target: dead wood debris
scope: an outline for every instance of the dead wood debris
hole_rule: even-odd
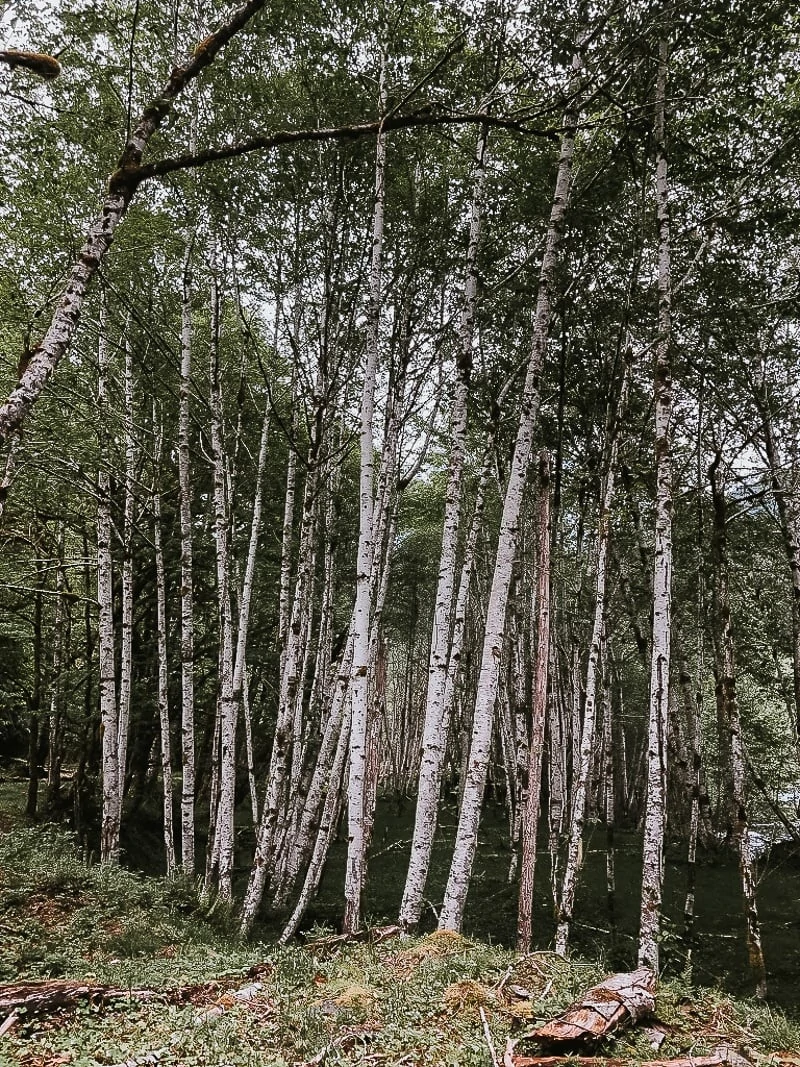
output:
[[[380,944],[391,938],[400,936],[403,930],[399,925],[393,924],[385,926],[369,928],[346,934],[333,935],[308,941],[304,946],[307,950],[322,954],[333,954],[341,948],[352,943],[369,943],[375,945]]]
[[[635,1024],[651,1015],[655,1009],[656,975],[648,969],[641,968],[633,972],[615,974],[589,990],[560,1016],[515,1039],[508,1040],[503,1059],[503,1067],[625,1067],[631,1061],[620,1058],[573,1054],[577,1045],[593,1045],[620,1028]],[[673,1058],[644,1061],[640,1067],[751,1067],[750,1062],[729,1045],[721,1045],[708,1055],[696,1056],[686,1054]],[[516,1054],[516,1047],[522,1041],[535,1041],[548,1054],[532,1055]]]
[[[162,990],[121,988],[84,981],[47,980],[0,984],[0,1016],[6,1013],[13,1014],[22,1009],[29,1015],[74,1007],[83,1002],[102,1004],[116,1000],[159,1001],[167,1004],[206,1003],[224,999],[241,981],[241,976],[228,975],[215,980]],[[247,978],[256,979],[272,971],[272,964],[260,962],[247,971]],[[3,1026],[10,1025],[7,1019]]]
[[[589,990],[556,1019],[542,1025],[526,1036],[532,1039],[549,1045],[579,1042],[594,1042],[606,1037],[619,1028],[635,1023],[651,1014],[655,1008],[656,975],[645,967],[632,972],[620,973],[611,976]]]
[[[503,1061],[503,1067],[630,1067],[630,1061],[619,1058],[580,1056],[527,1056],[514,1054],[513,1050],[514,1042],[509,1042]],[[659,1059],[641,1062],[636,1067],[724,1067],[750,1067],[750,1062],[728,1047],[724,1047],[707,1056],[692,1056],[686,1055],[670,1059]]]
[[[13,1012],[23,1009],[29,1014],[51,1011],[58,1008],[72,1007],[81,1002],[99,1003],[121,998],[140,999],[156,999],[165,995],[150,989],[123,989],[86,982],[72,981],[55,981],[49,980],[5,984],[0,987],[0,1013]]]

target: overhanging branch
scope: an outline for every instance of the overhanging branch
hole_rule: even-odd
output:
[[[366,123],[333,127],[275,131],[232,145],[210,148],[198,153],[163,159],[129,170],[127,174],[128,178],[138,184],[155,177],[160,177],[182,170],[199,168],[213,162],[228,160],[289,144],[309,142],[353,140],[374,136],[383,131],[421,127],[432,127],[450,125],[481,124],[506,129],[527,136],[536,136],[558,142],[559,136],[558,130],[533,128],[522,122],[482,112],[469,113],[451,112],[444,113],[430,108],[419,110],[404,116],[391,116]]]

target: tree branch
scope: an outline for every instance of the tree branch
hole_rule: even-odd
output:
[[[163,159],[145,165],[132,168],[127,172],[129,179],[138,184],[155,177],[160,177],[182,170],[199,168],[213,162],[231,159],[288,144],[310,142],[352,140],[375,136],[382,131],[411,128],[466,124],[484,124],[514,131],[522,135],[542,137],[557,142],[560,136],[556,130],[532,128],[521,122],[485,113],[440,112],[430,108],[424,108],[404,116],[390,116],[365,123],[333,127],[274,131],[237,144],[206,149],[198,153]]]

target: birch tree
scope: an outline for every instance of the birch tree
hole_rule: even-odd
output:
[[[518,527],[539,407],[539,385],[548,341],[557,257],[569,197],[578,112],[576,101],[564,115],[564,129],[554,194],[539,278],[539,286],[533,325],[533,336],[520,408],[519,422],[511,467],[506,488],[487,612],[467,771],[452,861],[438,928],[460,931],[477,843],[477,833],[488,765],[492,728],[505,629],[505,619],[518,533]],[[581,67],[581,56],[576,52],[572,65],[573,78],[577,80]]]
[[[192,322],[190,261],[193,243],[187,239],[184,257],[181,284],[180,374],[178,428],[178,453],[180,550],[181,766],[181,865],[184,873],[192,877],[195,869],[195,735],[194,706],[194,629],[192,491],[190,439],[190,407],[192,384]]]
[[[537,589],[536,601],[537,609],[536,646],[527,767],[522,830],[522,854],[520,875],[517,935],[517,949],[522,952],[531,952],[533,930],[532,919],[537,837],[540,808],[542,765],[543,761],[550,653],[550,572],[551,568],[550,553],[551,530],[550,513],[550,463],[548,454],[544,451],[540,459],[540,500],[538,520]]]
[[[99,678],[102,748],[102,795],[101,862],[116,863],[119,859],[119,828],[121,812],[121,785],[119,777],[119,718],[117,701],[113,599],[111,485],[109,377],[110,348],[107,336],[107,315],[101,317],[98,344],[98,369],[99,459],[97,509],[97,573]]]
[[[451,413],[450,447],[440,562],[431,641],[416,811],[410,858],[399,918],[404,928],[411,929],[419,922],[434,839],[447,733],[445,693],[451,656],[458,539],[461,524],[462,484],[474,326],[477,298],[477,259],[480,239],[486,164],[485,159],[488,130],[483,128],[479,136],[476,153],[465,283],[455,384]]]
[[[160,734],[163,804],[163,831],[167,874],[172,875],[176,865],[173,819],[173,791],[171,733],[168,688],[167,614],[166,575],[162,538],[162,502],[159,490],[155,483],[161,474],[161,460],[163,445],[163,428],[154,403],[153,414],[153,424],[155,441],[153,458],[154,484],[152,495],[153,527],[153,540],[156,568],[156,610],[158,679],[157,686]]]
[[[238,709],[234,696],[234,664],[229,527],[229,499],[227,481],[220,360],[221,324],[221,298],[216,261],[212,266],[211,304],[210,389],[211,426],[210,430],[213,471],[214,526],[219,632],[218,716],[220,745],[219,796],[216,812],[214,841],[210,845],[216,867],[220,895],[223,900],[232,900],[232,875],[234,852],[234,822],[236,771],[236,744]]]
[[[360,413],[359,535],[356,568],[356,593],[353,620],[353,646],[352,679],[350,688],[351,714],[349,754],[348,819],[348,849],[345,880],[345,908],[343,925],[345,932],[354,932],[360,928],[363,885],[366,875],[365,803],[368,717],[370,636],[372,620],[373,562],[375,546],[374,456],[375,450],[373,427],[380,324],[385,199],[386,138],[382,131],[377,138],[375,166],[375,183],[365,357]],[[379,88],[380,112],[386,111],[386,55],[382,52]]]
[[[616,416],[608,419],[609,442],[605,482],[598,519],[597,555],[593,622],[585,682],[579,765],[573,768],[573,786],[568,851],[560,894],[556,940],[556,953],[566,956],[572,920],[576,887],[583,861],[583,833],[585,824],[587,799],[593,757],[595,753],[598,680],[606,607],[606,583],[608,556],[611,533],[611,521],[619,441],[619,426],[625,416],[629,380],[627,362],[624,367],[623,378]]]
[[[658,972],[664,868],[663,844],[665,821],[667,715],[669,709],[672,569],[672,431],[671,320],[670,213],[666,134],[666,104],[669,45],[666,34],[671,28],[671,8],[666,8],[664,18],[668,20],[664,35],[660,38],[655,103],[656,188],[658,232],[658,333],[654,378],[656,480],[656,503],[653,594],[653,618],[647,751],[647,789],[644,825],[643,868],[638,963]]]

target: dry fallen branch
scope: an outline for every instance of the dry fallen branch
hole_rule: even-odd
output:
[[[503,1061],[503,1067],[629,1067],[630,1061],[618,1058],[547,1056],[534,1057],[513,1054],[514,1042],[509,1042]],[[671,1059],[660,1059],[641,1062],[637,1067],[722,1067],[727,1064],[731,1067],[741,1067],[750,1063],[731,1049],[721,1049],[712,1054],[704,1056],[684,1056]]]
[[[172,1004],[182,1004],[214,994],[223,1002],[227,995],[239,999],[249,999],[231,991],[241,980],[241,976],[228,975],[215,980],[162,990],[120,988],[88,982],[57,980],[47,980],[12,983],[0,985],[0,1015],[23,1009],[30,1015],[50,1011],[60,1008],[71,1008],[82,1002],[99,1004],[122,999],[141,1001],[154,1000]],[[271,964],[262,963],[252,966],[247,973],[247,978],[256,979],[271,970]],[[260,988],[260,983],[254,982],[244,989]]]
[[[360,942],[367,942],[371,944],[379,944],[391,938],[400,936],[402,929],[399,925],[393,924],[388,926],[365,929],[353,933],[333,935],[307,942],[304,947],[315,952],[334,952],[348,944]]]

